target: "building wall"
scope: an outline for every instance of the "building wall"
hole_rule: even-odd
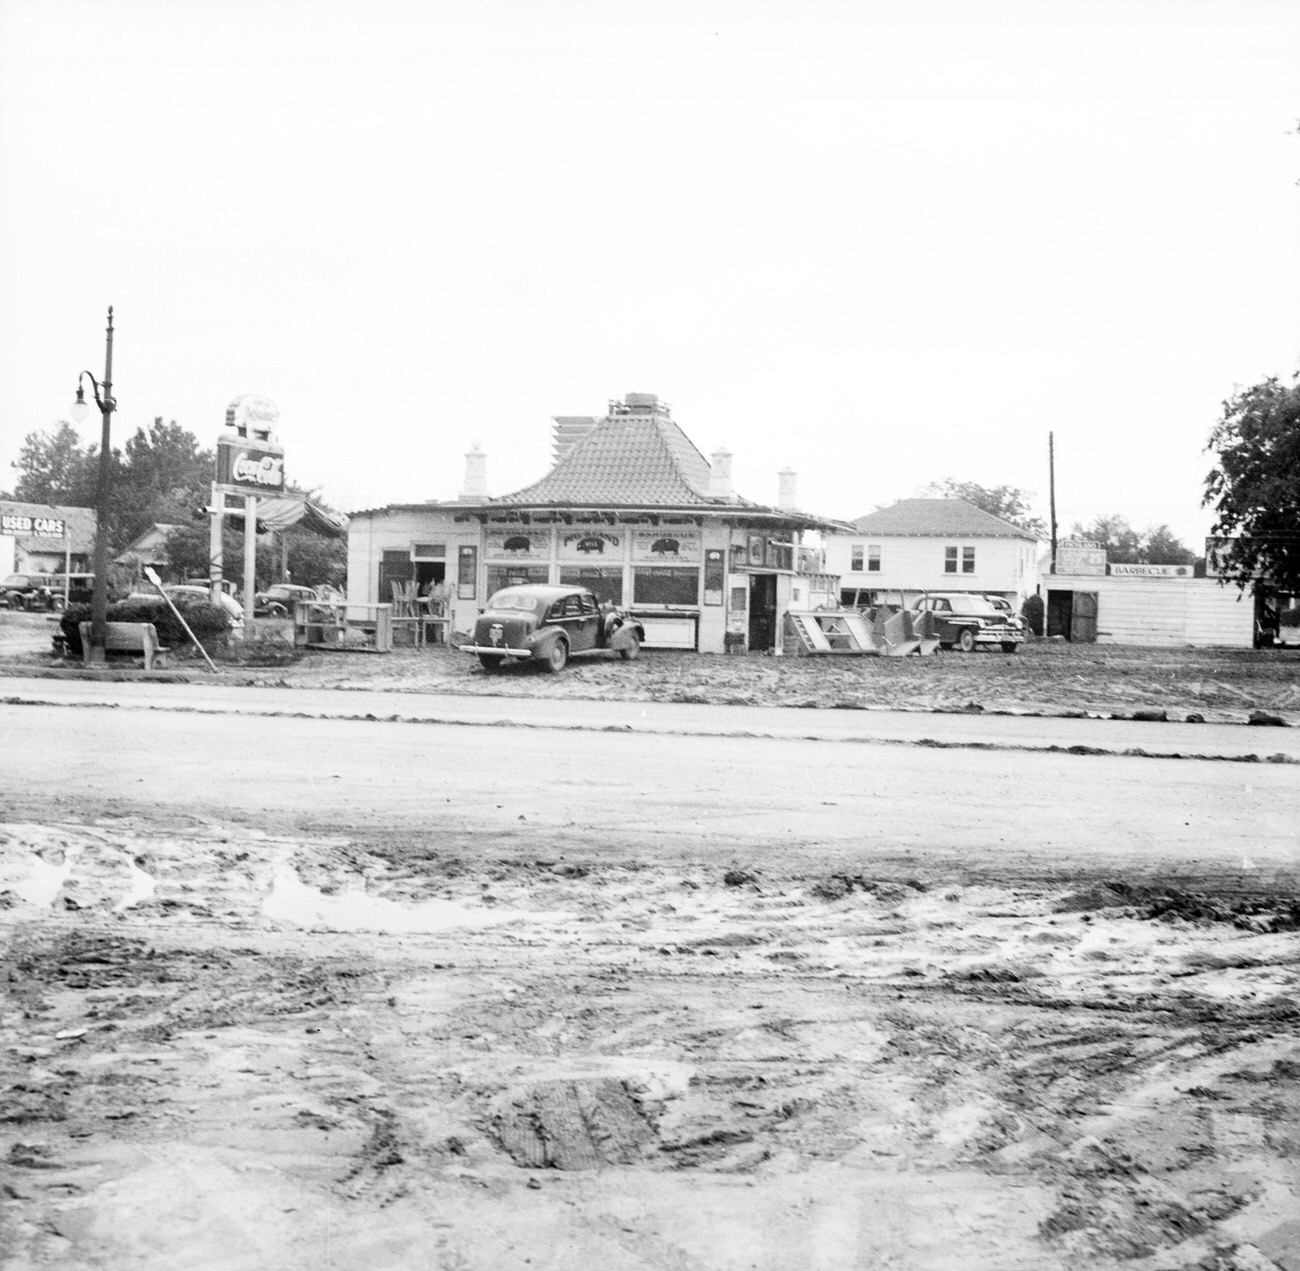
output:
[[[921,591],[974,591],[1000,593],[1021,600],[1035,591],[1037,583],[1035,542],[1010,538],[875,537],[859,535],[830,535],[825,539],[826,571],[841,575],[841,592],[868,591],[902,592],[913,597]],[[958,547],[958,573],[945,572],[945,547]],[[961,548],[975,549],[975,572],[961,572]],[[873,545],[880,547],[880,571],[866,571],[868,548]],[[851,569],[854,547],[863,548],[863,570]]]
[[[1254,638],[1254,605],[1252,595],[1240,593],[1235,586],[1221,586],[1213,579],[1169,577],[1159,578],[1103,576],[1096,577],[1055,575],[1043,578],[1043,591],[1064,590],[1098,594],[1097,642],[1165,646],[1205,646],[1252,647]]]
[[[379,595],[381,564],[385,552],[409,552],[415,543],[444,543],[452,631],[469,632],[491,592],[514,576],[540,582],[583,581],[581,571],[596,569],[619,578],[622,604],[644,616],[648,645],[680,638],[683,618],[694,625],[696,649],[705,652],[724,652],[727,632],[746,630],[746,612],[730,609],[737,587],[748,589],[748,573],[776,574],[778,608],[808,606],[808,582],[791,571],[749,562],[752,533],[712,519],[700,526],[691,517],[634,523],[515,521],[481,524],[477,518],[457,523],[454,509],[376,511],[351,517],[348,540],[348,598],[355,603],[388,603],[392,595]],[[642,577],[651,585],[676,578],[687,585],[676,604],[647,601]],[[463,550],[473,551],[473,595],[458,581]],[[710,566],[710,553],[721,555]],[[709,587],[710,577],[721,585]]]
[[[0,500],[0,573],[22,572],[63,573],[66,566],[73,574],[90,570],[96,532],[97,519],[95,509],[47,504],[35,504]]]

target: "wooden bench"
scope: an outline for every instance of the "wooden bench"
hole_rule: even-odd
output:
[[[142,655],[145,669],[152,669],[155,660],[163,666],[168,649],[160,645],[155,625],[151,623],[121,622],[106,622],[105,653],[118,652]],[[89,661],[92,623],[82,622],[79,626],[84,660]]]

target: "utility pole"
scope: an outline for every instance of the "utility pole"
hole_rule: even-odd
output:
[[[1050,527],[1050,574],[1055,575],[1057,566],[1057,529],[1054,453],[1054,434],[1049,430],[1049,477]]]

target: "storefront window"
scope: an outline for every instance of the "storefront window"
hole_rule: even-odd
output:
[[[487,568],[487,595],[490,596],[500,589],[508,586],[535,583],[545,584],[549,582],[549,567],[543,566],[489,564]]]
[[[565,585],[580,586],[589,589],[600,603],[608,602],[621,606],[623,602],[623,572],[621,567],[607,568],[568,566],[560,569],[560,582]]]
[[[640,606],[696,606],[699,602],[699,570],[668,567],[639,567],[634,569],[633,586],[633,604]]]

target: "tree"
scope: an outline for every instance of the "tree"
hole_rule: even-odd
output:
[[[326,584],[340,589],[346,585],[347,567],[347,537],[329,537],[310,529],[296,526],[282,532],[290,580],[310,586]]]
[[[1219,568],[1244,590],[1254,577],[1266,576],[1280,592],[1300,592],[1300,376],[1299,372],[1289,388],[1274,377],[1241,392],[1224,404],[1223,415],[1212,431],[1207,449],[1217,454],[1217,465],[1206,477],[1203,505],[1214,505],[1217,515],[1211,533],[1231,541],[1218,555]]]
[[[1157,565],[1193,565],[1197,558],[1195,552],[1185,546],[1173,533],[1166,524],[1148,529],[1145,533],[1141,549],[1142,558],[1141,563]]]
[[[1166,524],[1139,531],[1133,528],[1124,516],[1112,514],[1096,517],[1091,526],[1085,527],[1076,521],[1071,530],[1072,536],[1094,542],[1106,550],[1108,563],[1123,563],[1192,565],[1197,557],[1173,533]]]
[[[1029,505],[1032,495],[1020,489],[1006,485],[985,487],[973,482],[959,482],[949,477],[929,484],[921,490],[921,497],[961,499],[1002,520],[1023,529],[1041,539],[1049,537],[1044,522],[1032,512]]]
[[[167,536],[165,551],[169,573],[176,578],[206,579],[210,577],[210,526],[207,517],[201,520],[178,524]],[[236,529],[228,521],[223,527],[222,545],[223,559],[222,576],[242,589],[243,579],[244,539],[242,527]],[[259,551],[259,561],[263,553]]]
[[[1097,516],[1091,525],[1085,528],[1079,521],[1072,526],[1071,535],[1095,543],[1106,551],[1109,563],[1139,563],[1141,555],[1142,537],[1123,516],[1116,514]]]
[[[11,465],[19,475],[13,492],[16,501],[59,504],[70,506],[94,506],[97,478],[97,448],[84,449],[76,430],[67,421],[61,421],[51,433],[31,431],[24,439],[17,458]]]
[[[111,538],[118,552],[156,522],[187,524],[208,504],[215,462],[212,450],[200,450],[195,436],[174,421],[166,424],[157,416],[147,432],[139,427],[124,445],[122,470],[116,476],[113,489],[113,524]]]

